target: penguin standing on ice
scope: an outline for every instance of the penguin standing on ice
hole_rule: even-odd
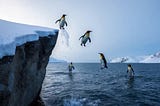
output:
[[[108,68],[107,63],[107,62],[103,53],[98,53],[100,56],[101,68],[101,69]]]
[[[87,31],[86,32],[83,36],[82,36],[78,39],[80,40],[81,38],[81,46],[87,46],[85,45],[89,39],[89,42],[91,42],[90,36],[90,32],[93,32],[89,30]]]
[[[67,27],[67,23],[65,19],[66,15],[64,13],[61,18],[56,21],[55,23],[59,22],[59,25],[60,29],[64,29],[65,24]]]

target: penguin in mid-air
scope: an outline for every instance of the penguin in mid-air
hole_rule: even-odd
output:
[[[88,40],[89,40],[90,43],[91,41],[90,36],[90,32],[93,32],[89,30],[87,31],[86,32],[83,36],[82,36],[78,39],[80,40],[81,38],[81,46],[87,46],[85,45]]]
[[[101,68],[101,69],[108,68],[107,63],[107,62],[103,53],[98,53],[100,56]]]
[[[67,14],[63,14],[61,18],[56,21],[55,23],[59,22],[59,25],[60,29],[64,29],[65,24],[67,27],[67,23],[65,19],[66,15]]]

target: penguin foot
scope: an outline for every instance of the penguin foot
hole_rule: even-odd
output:
[[[64,27],[60,27],[60,29],[64,29]]]

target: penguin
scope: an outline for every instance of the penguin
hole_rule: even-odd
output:
[[[90,36],[90,32],[93,32],[89,30],[87,31],[86,32],[83,36],[82,36],[78,39],[80,40],[81,38],[81,46],[85,46],[83,47],[87,46],[85,45],[88,40],[89,40],[90,43],[91,41]]]
[[[98,53],[100,56],[101,68],[101,69],[108,68],[107,63],[107,62],[103,53]]]
[[[134,77],[134,71],[131,65],[132,64],[128,64],[127,71],[129,77]]]
[[[73,72],[71,71],[75,69],[72,62],[68,65],[69,72]]]
[[[55,23],[59,22],[59,25],[60,29],[64,29],[65,24],[67,27],[67,21],[66,23],[65,17],[68,15],[64,14],[63,14],[61,18],[56,21]]]

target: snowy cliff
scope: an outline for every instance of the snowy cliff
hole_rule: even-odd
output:
[[[0,106],[26,106],[31,105],[35,106],[37,102],[40,97],[39,95],[41,90],[42,84],[45,76],[47,63],[48,65],[49,58],[56,43],[58,34],[58,30],[55,30],[47,28],[40,27],[21,24],[14,23],[1,20],[0,21],[0,41],[1,39],[0,46]]]

